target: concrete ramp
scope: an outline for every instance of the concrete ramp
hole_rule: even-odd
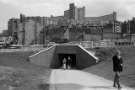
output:
[[[69,56],[71,59],[72,65],[71,65],[73,68],[82,69],[90,66],[96,63],[98,59],[97,57],[93,55],[93,54],[82,47],[78,45],[57,45],[53,46],[47,49],[41,51],[31,56],[29,56],[29,58],[30,62],[35,64],[40,65],[47,67],[54,68],[61,68],[62,66],[62,62],[65,57],[67,59]]]

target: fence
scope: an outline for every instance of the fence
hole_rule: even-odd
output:
[[[85,48],[90,48],[105,47],[135,47],[135,41],[121,40],[101,40],[97,41],[80,41],[70,42],[67,44],[79,45],[83,46]],[[4,52],[8,51],[6,52],[13,51],[37,51],[41,50],[45,48],[44,45],[27,45],[29,46],[21,45],[23,46],[19,46],[21,47],[17,49],[11,49],[13,48],[7,49],[9,48],[5,49],[0,49],[0,52]],[[54,45],[56,45],[55,43]]]
[[[97,41],[82,41],[78,43],[76,43],[77,44],[81,45],[86,48],[90,48],[103,47],[134,47],[135,45],[135,41],[131,41],[119,40],[101,40]],[[75,43],[73,43],[71,44],[76,44]]]

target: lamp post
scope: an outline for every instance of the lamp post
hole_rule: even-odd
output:
[[[101,35],[102,33],[101,40],[105,39],[103,37],[104,32],[103,31],[103,24],[101,27]]]
[[[128,27],[129,39],[131,43],[131,32],[130,25],[130,21],[128,21]]]
[[[45,40],[45,24],[44,26],[45,22],[44,24],[44,18],[43,21],[43,46],[44,48]]]
[[[22,24],[23,28],[23,32],[22,30],[23,34],[22,44],[25,45],[25,22],[23,20]]]
[[[22,34],[23,32],[22,36],[23,34],[22,41],[22,45],[26,44],[25,43],[25,16],[22,14],[20,14],[20,21],[22,24]]]
[[[34,32],[35,40],[34,44],[37,44],[37,22],[35,22],[34,27]]]

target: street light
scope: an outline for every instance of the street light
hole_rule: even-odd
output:
[[[103,31],[103,24],[101,27],[101,35],[102,33],[101,40],[105,39],[103,37],[104,32]]]

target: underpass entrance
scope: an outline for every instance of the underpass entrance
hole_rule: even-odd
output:
[[[47,49],[39,51],[39,52],[33,55],[29,56],[29,58],[30,62],[34,64],[43,66],[45,67],[57,69],[62,67],[63,66],[65,66],[65,64],[63,65],[63,60],[65,57],[66,61],[67,59],[66,64],[70,65],[71,68],[74,69],[72,68],[79,69],[83,69],[91,66],[96,64],[96,61],[98,61],[98,58],[91,52],[86,50],[86,49],[79,45],[69,45],[63,44],[65,45],[59,45],[53,46]],[[69,59],[71,60],[68,60]]]
[[[70,69],[76,68],[76,54],[66,54],[60,53],[59,55],[58,53],[58,58],[60,62],[61,67],[63,67],[64,62],[65,63],[67,67],[66,68],[70,67]]]

